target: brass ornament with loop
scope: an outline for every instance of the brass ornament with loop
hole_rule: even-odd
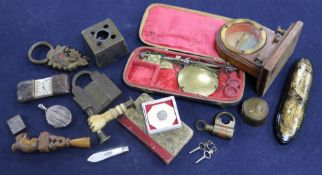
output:
[[[79,51],[69,46],[62,46],[58,45],[54,48],[50,43],[43,41],[41,41],[36,43],[31,46],[28,52],[28,59],[34,64],[47,64],[51,67],[55,69],[66,71],[71,71],[76,69],[80,67],[88,65],[88,58],[80,53]],[[46,58],[40,59],[35,59],[33,56],[37,48],[45,47],[49,49],[49,50],[46,55]]]

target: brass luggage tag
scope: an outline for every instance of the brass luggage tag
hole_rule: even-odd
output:
[[[60,128],[68,126],[71,122],[72,118],[72,115],[70,111],[65,107],[60,105],[56,105],[52,106],[47,109],[43,104],[39,104],[38,107],[46,112],[46,119],[48,123],[49,124],[56,128]]]
[[[88,117],[102,112],[107,109],[108,105],[118,97],[121,95],[121,90],[104,74],[98,73],[100,72],[81,71],[74,76],[72,82],[72,88],[73,98],[76,103],[85,111]],[[89,75],[92,81],[83,88],[76,85],[76,81],[83,75]],[[100,129],[95,133],[97,133],[101,144],[108,140],[109,136],[106,136]]]
[[[51,67],[55,69],[67,71],[71,71],[74,70],[79,67],[88,65],[88,61],[89,59],[85,56],[84,56],[77,50],[68,46],[62,46],[58,45],[54,48],[51,44],[47,42],[42,41],[34,44],[30,48],[28,53],[28,57],[31,62],[35,64],[47,64]],[[41,48],[39,47],[48,47],[49,49],[46,58],[39,60],[41,59],[36,59],[32,56],[37,48]]]

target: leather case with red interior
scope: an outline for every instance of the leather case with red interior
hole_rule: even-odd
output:
[[[218,86],[214,93],[208,96],[202,96],[183,92],[179,87],[178,82],[178,69],[160,69],[160,65],[142,61],[139,55],[142,51],[147,51],[158,52],[171,57],[180,56],[184,58],[188,57],[193,60],[202,58],[209,60],[209,57],[215,63],[223,64],[225,61],[219,58],[215,46],[216,34],[220,28],[229,18],[227,18],[211,14],[184,8],[161,4],[151,4],[144,13],[139,32],[139,36],[142,41],[149,46],[143,46],[138,48],[133,51],[129,58],[123,73],[123,79],[127,85],[140,89],[146,92],[155,92],[183,97],[191,99],[198,100],[222,106],[236,104],[240,101],[243,95],[245,82],[245,72],[238,70],[228,73],[224,71],[217,72],[218,82]],[[230,89],[227,82],[231,79],[238,80],[237,89]],[[228,93],[232,90],[235,92]]]

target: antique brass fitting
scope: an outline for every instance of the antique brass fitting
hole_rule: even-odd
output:
[[[89,117],[88,122],[89,125],[92,132],[96,132],[100,130],[109,122],[124,114],[127,110],[129,108],[135,105],[132,99],[130,98],[131,99],[124,103],[122,103],[120,104],[115,107],[110,109],[104,113],[99,115],[93,115]]]

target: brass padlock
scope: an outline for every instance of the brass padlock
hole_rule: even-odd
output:
[[[216,115],[215,118],[213,125],[208,124],[206,121],[202,120],[197,120],[195,124],[195,127],[200,131],[206,131],[212,134],[225,139],[230,139],[233,137],[235,124],[236,122],[234,115],[228,112],[221,112]],[[222,115],[223,116],[225,115],[229,116],[229,120],[227,121],[223,121]]]

